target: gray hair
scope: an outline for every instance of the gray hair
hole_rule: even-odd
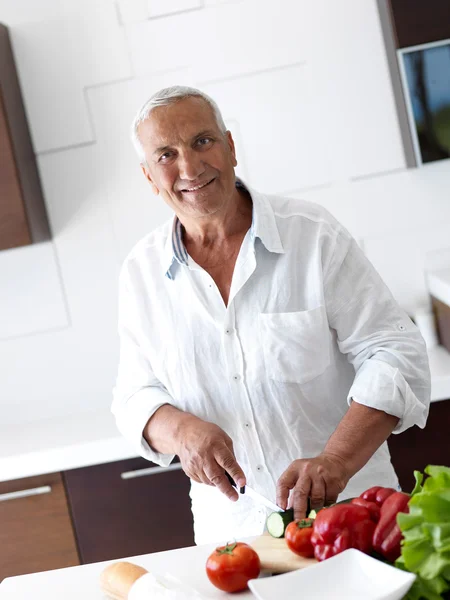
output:
[[[149,117],[151,111],[160,106],[166,106],[186,98],[193,97],[199,97],[206,101],[213,111],[218,126],[223,134],[227,131],[224,121],[219,108],[215,101],[205,93],[195,88],[184,86],[172,86],[160,90],[151,96],[149,100],[143,105],[134,119],[131,128],[131,136],[132,142],[137,153],[141,164],[146,165],[145,153],[138,134],[138,129],[140,124]]]

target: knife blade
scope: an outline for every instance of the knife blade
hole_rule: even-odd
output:
[[[248,486],[245,486],[245,494],[249,497],[256,502],[264,505],[270,509],[275,512],[283,512],[283,509]]]
[[[237,485],[227,471],[225,473],[228,479],[231,484],[238,492],[241,495],[245,494],[249,497],[256,502],[264,505],[269,508],[273,511],[279,512],[283,512],[283,509],[278,506],[274,503],[248,486],[245,486],[238,489]]]
[[[245,486],[238,489],[237,485],[229,473],[225,471],[225,473],[231,485],[237,490],[240,495],[247,493],[248,496],[257,502],[264,505],[269,508],[273,511],[280,512],[284,512],[283,509],[248,486]],[[311,501],[309,496],[307,499],[307,505],[306,516],[308,516],[311,511]]]

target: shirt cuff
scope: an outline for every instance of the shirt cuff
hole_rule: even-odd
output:
[[[171,397],[168,393],[157,387],[148,387],[140,390],[130,397],[124,405],[112,407],[112,411],[115,416],[118,429],[122,434],[132,445],[140,456],[163,467],[167,467],[172,461],[175,455],[159,453],[151,448],[143,436],[143,431],[148,421],[159,408],[165,404],[170,404]]]
[[[364,362],[358,371],[353,384],[349,391],[347,399],[349,406],[352,400],[369,407],[383,411],[400,419],[392,433],[399,434],[414,425],[424,428],[428,414],[429,407],[420,402],[399,370],[385,362],[374,359],[370,359]]]

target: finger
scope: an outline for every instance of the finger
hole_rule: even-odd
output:
[[[292,501],[294,512],[294,519],[302,519],[306,517],[307,508],[308,504],[308,498],[310,497],[311,491],[312,482],[310,477],[305,477],[298,480],[293,490],[292,495]]]
[[[203,483],[203,482],[198,476],[194,474],[190,474],[185,471],[185,473],[191,480],[196,482],[197,483]]]
[[[325,501],[326,505],[332,504],[336,502],[339,495],[343,490],[343,489],[336,480],[329,480],[325,481],[326,489]]]
[[[198,483],[201,483],[207,485],[212,485],[209,479],[206,475],[203,470],[198,470],[195,472],[191,472],[191,474],[187,474],[190,478]]]
[[[229,451],[222,451],[216,453],[215,457],[216,461],[224,470],[228,472],[239,488],[246,486],[246,478],[244,473],[242,469],[236,460],[234,454]]]
[[[209,463],[205,464],[204,469],[205,474],[208,478],[209,482],[216,487],[226,496],[231,500],[234,501],[238,500],[239,494],[232,486],[225,474],[225,471],[216,463]]]
[[[197,483],[203,483],[197,468],[196,468],[191,464],[188,462],[186,462],[182,459],[180,459],[181,465],[183,470],[187,477],[189,477],[189,478]]]
[[[197,460],[195,460],[191,457],[186,460],[180,459],[183,470],[188,477],[197,483],[203,483],[208,485],[212,485],[211,484],[208,478],[204,473],[202,464]]]
[[[310,495],[311,509],[318,511],[324,507],[326,502],[326,484],[322,476],[318,475],[312,479]]]
[[[293,497],[292,490],[290,490],[289,493],[289,497],[287,502],[287,506],[286,510],[289,510],[293,508]]]
[[[205,472],[202,472],[200,476],[201,480],[201,483],[206,484],[204,485],[212,486],[214,485],[210,480],[208,476],[207,476]]]
[[[288,503],[289,494],[290,490],[294,488],[298,478],[298,473],[295,467],[292,465],[285,470],[278,480],[277,485],[276,500],[277,498],[277,505],[284,510],[286,510]]]

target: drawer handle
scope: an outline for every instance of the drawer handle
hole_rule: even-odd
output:
[[[143,476],[159,474],[182,469],[181,463],[170,464],[168,467],[153,467],[129,471],[121,473],[121,479],[130,479]]]
[[[25,490],[21,490],[14,492],[0,494],[0,501],[4,501],[17,499],[27,497],[39,495],[49,493],[52,491],[51,486],[43,486],[39,487]]]

